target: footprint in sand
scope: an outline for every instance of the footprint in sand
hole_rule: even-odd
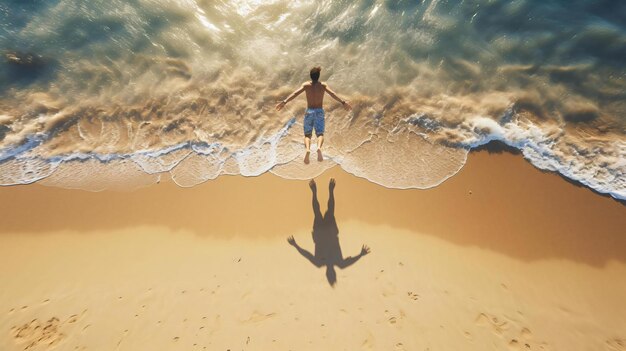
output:
[[[614,339],[608,340],[606,342],[607,349],[611,351],[626,351],[626,339],[623,339],[618,338]]]
[[[254,323],[261,322],[267,319],[274,317],[276,313],[263,314],[256,311],[254,311],[248,319],[242,321],[242,323]]]
[[[38,319],[34,319],[29,322],[22,325],[11,327],[10,333],[14,342],[18,345],[26,345],[23,350],[37,349],[50,348],[60,343],[66,336],[66,329],[80,320],[87,310],[84,310],[80,315],[76,314],[72,315],[62,322],[58,317],[53,317],[45,321],[41,321]],[[87,325],[82,330],[86,329],[91,325]]]
[[[516,351],[537,350],[549,350],[550,348],[546,342],[538,343],[532,340],[533,335],[529,328],[525,327],[518,329],[513,321],[508,321],[503,318],[499,318],[495,316],[482,313],[477,316],[475,323],[480,326],[489,327],[497,335],[501,338],[509,341],[507,342],[509,350]]]
[[[521,349],[520,342],[516,339],[511,339],[509,342],[508,347],[509,345],[509,349],[515,351],[515,350],[519,350]],[[526,346],[527,344],[529,348],[529,346],[527,343]]]
[[[414,293],[410,291],[406,293],[411,300],[416,301],[418,300],[420,296],[416,293]]]
[[[387,320],[388,323],[397,327],[400,327],[401,322],[404,317],[406,316],[404,312],[405,311],[400,310],[399,313],[399,317],[395,315],[390,313],[389,310],[385,310],[385,313]]]
[[[61,326],[62,324],[57,317],[52,317],[52,318],[44,322],[34,319],[30,322],[19,326],[15,326],[11,328],[11,335],[16,345],[26,345],[23,350],[28,350],[42,346],[49,348],[54,346],[61,342],[66,337],[61,331]]]
[[[394,350],[399,351],[404,351],[406,350],[403,344],[404,343],[399,342],[394,345]]]
[[[509,329],[508,322],[504,320],[502,320],[495,316],[491,316],[484,313],[480,313],[475,322],[479,325],[484,326],[490,326],[493,332],[500,336],[504,333],[503,332]]]

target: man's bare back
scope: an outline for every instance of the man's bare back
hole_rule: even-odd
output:
[[[326,83],[320,82],[313,82],[309,81],[302,84],[300,88],[288,96],[287,98],[276,105],[276,108],[279,112],[286,104],[286,103],[292,100],[304,91],[307,99],[307,108],[323,108],[323,99],[326,92],[332,97],[343,105],[346,110],[350,110],[351,108],[347,101],[340,99],[335,92],[330,89]]]
[[[323,102],[324,94],[326,90],[326,84],[319,82],[307,82],[302,85],[304,89],[306,95],[307,101],[307,108],[323,108]]]
[[[323,160],[321,148],[323,144],[324,124],[324,119],[323,100],[325,93],[328,93],[332,98],[341,103],[346,110],[350,110],[351,106],[348,102],[340,98],[324,83],[318,80],[321,67],[314,67],[311,71],[311,81],[303,83],[301,87],[288,96],[287,98],[276,105],[276,110],[280,111],[285,105],[304,91],[307,99],[307,109],[304,121],[304,134],[305,138],[304,142],[306,150],[304,161],[305,165],[309,163],[310,147],[312,133],[314,128],[318,140],[317,145],[318,162]]]

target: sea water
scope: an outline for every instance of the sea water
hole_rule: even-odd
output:
[[[167,175],[182,186],[192,186],[225,174],[258,175],[269,171],[286,178],[308,179],[335,165],[384,186],[399,188],[430,188],[459,172],[470,150],[496,139],[518,149],[537,168],[559,172],[564,176],[619,199],[626,198],[626,1],[614,0],[414,0],[308,1],[248,0],[0,0],[0,185],[39,183],[94,190],[151,184]],[[273,106],[308,79],[308,70],[315,65],[322,66],[321,79],[355,108],[349,112],[327,96],[325,161],[303,165],[302,124],[305,101],[301,96],[278,113]]]

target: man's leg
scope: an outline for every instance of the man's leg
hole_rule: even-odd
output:
[[[315,121],[314,125],[317,138],[317,158],[319,162],[323,161],[322,147],[324,141],[324,137],[323,137],[325,129],[325,118],[324,111],[322,110],[317,112],[315,116]]]
[[[311,135],[305,135],[304,140],[305,147],[306,151],[304,161],[305,164],[309,164],[310,149],[311,139]]]
[[[323,134],[318,136],[317,137],[317,146],[318,144],[317,151],[318,161],[323,161],[322,146],[324,141],[324,137]]]
[[[306,112],[303,123],[304,131],[304,141],[306,152],[305,151],[304,163],[309,164],[311,138],[314,126],[313,114]]]

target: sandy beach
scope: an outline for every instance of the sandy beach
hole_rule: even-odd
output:
[[[90,192],[33,185],[0,188],[0,282],[0,350],[522,350],[626,350],[626,212],[623,204],[571,183],[557,175],[537,170],[519,155],[472,151],[465,168],[437,188],[426,190],[390,190],[334,168],[316,179],[322,214],[327,210],[329,178],[336,179],[334,214],[342,258],[354,257],[344,269],[335,266],[336,282],[330,285],[325,267],[317,267],[285,240],[291,235],[302,249],[315,253],[311,232],[314,218],[311,194],[307,181],[286,180],[270,174],[252,178],[226,176],[186,190],[168,182],[130,192]],[[356,259],[364,244],[372,251]]]
[[[554,0],[439,0],[295,1],[273,0],[53,0],[0,0],[0,351],[275,351],[626,351],[626,1]]]

